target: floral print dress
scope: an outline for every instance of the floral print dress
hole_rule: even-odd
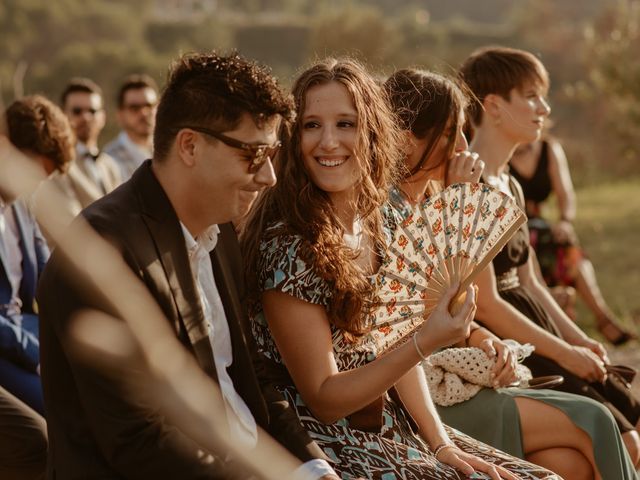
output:
[[[316,419],[307,407],[291,380],[278,388],[295,409],[303,425],[333,463],[333,467],[344,480],[359,477],[385,480],[400,479],[462,479],[467,477],[453,468],[437,461],[425,441],[414,432],[411,419],[401,406],[388,394],[384,396],[379,428],[363,430],[355,427],[349,417],[327,425]],[[272,228],[282,229],[282,223],[269,228],[260,247],[261,257],[257,274],[261,291],[275,289],[312,304],[327,306],[332,294],[331,286],[314,272],[300,254],[304,240],[298,235],[286,233],[268,235]],[[474,454],[490,462],[503,466],[523,479],[554,479],[558,476],[542,468],[494,449],[446,426],[450,438],[463,450]],[[353,342],[345,332],[332,326],[332,340],[335,359],[340,372],[364,366],[378,356],[378,347],[370,342]],[[269,360],[283,367],[283,362],[259,305],[256,305],[251,320],[252,330],[260,350]],[[471,478],[490,478],[482,473]]]

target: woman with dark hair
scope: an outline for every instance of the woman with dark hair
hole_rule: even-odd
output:
[[[631,457],[636,465],[640,459],[640,443],[637,428],[640,418],[640,405],[624,381],[615,374],[608,374],[609,360],[603,346],[586,335],[565,314],[550,294],[548,287],[538,278],[536,254],[530,247],[528,229],[524,225],[488,267],[476,278],[481,292],[476,318],[499,336],[532,343],[537,349],[525,362],[535,375],[562,375],[565,381],[558,389],[568,392],[588,396],[606,405],[616,419]],[[509,173],[508,162],[518,144],[535,141],[539,137],[550,109],[545,99],[549,84],[548,74],[541,62],[533,54],[515,49],[494,47],[480,50],[472,54],[461,67],[460,75],[477,99],[468,110],[474,133],[471,148],[485,160],[484,180],[515,199],[524,210],[524,202],[520,185]]]
[[[401,136],[380,86],[359,64],[350,60],[329,60],[313,65],[299,76],[293,88],[298,115],[276,167],[278,183],[261,197],[248,222],[243,237],[249,283],[258,297],[251,307],[253,331],[260,351],[283,372],[278,386],[296,409],[303,424],[335,464],[334,468],[344,478],[466,478],[474,472],[486,472],[490,478],[558,478],[546,470],[502,453],[442,425],[431,401],[419,360],[435,349],[465,338],[474,312],[475,292],[471,286],[461,312],[453,316],[446,309],[458,286],[449,290],[424,326],[408,341],[382,356],[377,344],[368,336],[367,309],[374,288],[370,277],[375,273],[396,221],[391,208],[381,209],[386,203],[388,187],[397,176],[400,154]]]
[[[544,280],[551,290],[554,297],[570,317],[575,321],[575,312],[573,305],[576,291],[589,309],[594,314],[597,328],[606,339],[614,345],[620,345],[637,337],[619,323],[600,290],[593,264],[583,251],[573,226],[576,214],[576,199],[568,163],[564,150],[556,138],[548,136],[543,139],[518,146],[510,160],[510,172],[522,187],[526,205],[531,244],[536,253]],[[551,222],[543,216],[543,205],[551,195],[555,195],[559,218],[557,222]]]
[[[633,469],[612,416],[602,404],[581,396],[556,391],[501,388],[513,383],[517,359],[508,346],[483,327],[473,328],[465,344],[483,349],[488,355],[496,358],[494,389],[483,389],[471,399],[449,407],[439,407],[438,411],[444,422],[486,443],[550,469],[566,478],[634,478]],[[485,165],[476,154],[471,154],[462,130],[468,97],[455,81],[438,74],[416,69],[404,69],[396,72],[386,81],[384,87],[406,138],[404,153],[408,172],[397,187],[390,192],[394,207],[405,216],[412,212],[413,206],[450,184],[463,181],[478,181]]]

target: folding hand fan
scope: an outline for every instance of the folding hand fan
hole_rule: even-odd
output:
[[[385,351],[416,329],[428,317],[450,285],[460,282],[459,292],[451,303],[450,309],[474,278],[495,256],[517,230],[526,220],[526,216],[511,197],[486,184],[472,183],[461,183],[450,186],[416,207],[411,215],[402,222],[376,276],[376,292],[372,317],[373,328],[370,334],[378,345],[380,351]]]

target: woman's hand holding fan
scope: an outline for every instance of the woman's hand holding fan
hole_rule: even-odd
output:
[[[373,336],[381,351],[385,351],[417,329],[436,307],[449,287],[459,285],[458,293],[450,304],[450,311],[455,314],[462,304],[465,292],[475,277],[495,256],[517,230],[526,220],[526,216],[511,197],[488,185],[476,183],[458,183],[447,188],[416,207],[398,228],[376,277],[377,288],[372,315],[373,328],[369,335]]]
[[[418,327],[415,333],[421,352],[427,355],[440,348],[463,340],[469,336],[470,326],[476,311],[476,301],[477,289],[474,285],[468,286],[465,292],[465,299],[456,313],[452,313],[448,306],[451,301],[458,292],[458,285],[452,285],[444,293],[438,305],[434,308],[429,317],[429,321],[423,322]]]

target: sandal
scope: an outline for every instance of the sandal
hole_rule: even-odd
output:
[[[605,339],[613,345],[618,346],[623,344],[631,340],[637,339],[637,336],[633,333],[625,329],[613,320],[607,317],[599,319],[596,326]]]

